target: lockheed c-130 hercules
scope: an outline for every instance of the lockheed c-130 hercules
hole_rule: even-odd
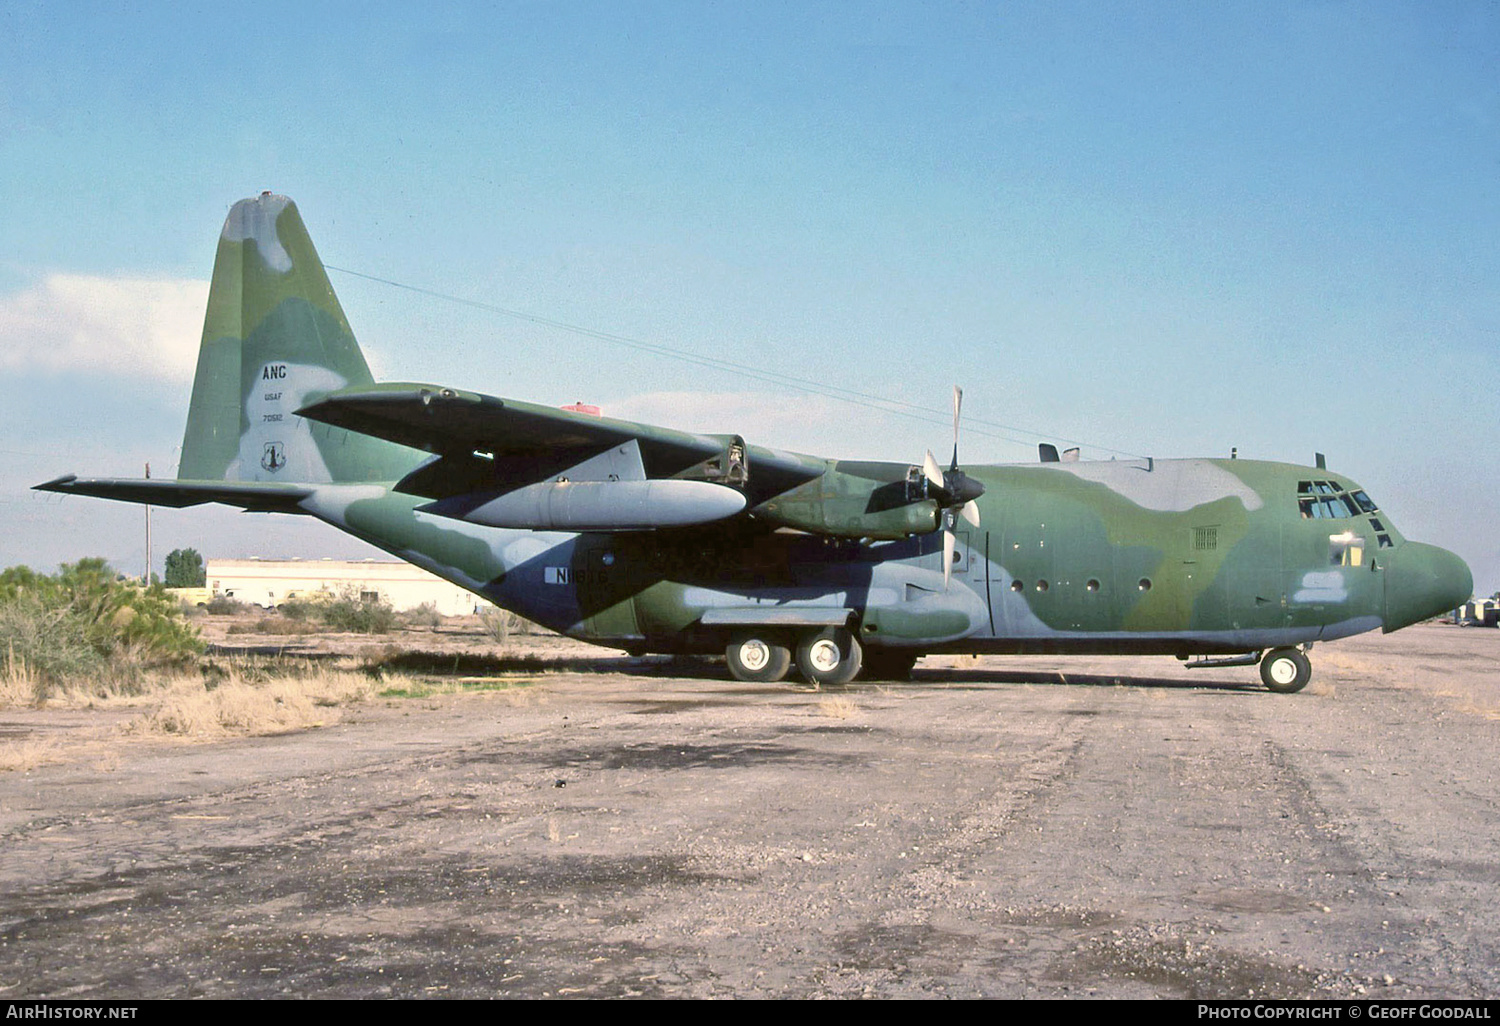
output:
[[[832,460],[749,444],[738,435],[686,433],[434,385],[374,382],[294,203],[267,192],[234,205],[220,236],[177,480],[57,478],[38,489],[176,507],[215,501],[251,511],[309,514],[567,636],[634,653],[724,653],[735,678],[771,683],[795,668],[815,684],[906,676],[925,653],[1130,653],[1198,657],[1197,665],[1259,664],[1267,688],[1292,693],[1308,683],[1310,645],[1380,628],[1388,632],[1452,609],[1471,595],[1472,578],[1463,560],[1441,548],[1406,540],[1357,483],[1321,467],[1233,459],[1059,460],[1047,445],[1040,463],[959,468],[956,440],[952,464]]]

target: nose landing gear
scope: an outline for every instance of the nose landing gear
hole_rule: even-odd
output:
[[[1278,648],[1267,652],[1260,661],[1260,675],[1265,686],[1272,692],[1286,694],[1298,692],[1309,682],[1311,674],[1311,664],[1305,653],[1297,648]]]

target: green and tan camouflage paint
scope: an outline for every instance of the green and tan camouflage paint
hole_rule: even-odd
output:
[[[954,519],[955,563],[944,580],[941,510],[908,464],[835,461],[749,446],[748,512],[700,527],[656,531],[571,533],[499,529],[423,511],[430,497],[399,493],[394,486],[419,467],[443,480],[431,457],[478,464],[474,486],[501,488],[466,451],[442,452],[423,412],[399,444],[295,414],[335,391],[397,397],[417,386],[375,384],[294,203],[268,193],[235,204],[221,233],[177,482],[59,478],[40,487],[59,492],[182,505],[217,500],[256,509],[308,513],[543,624],[589,640],[637,651],[722,651],[734,616],[772,617],[790,640],[806,622],[845,611],[869,650],[1237,653],[1399,627],[1450,608],[1469,596],[1469,571],[1452,553],[1402,539],[1384,512],[1345,519],[1303,519],[1298,507],[1298,482],[1315,477],[1354,491],[1358,485],[1321,469],[1247,460],[1163,460],[1056,463],[964,468],[982,486],[979,527]],[[593,422],[670,451],[702,449],[680,474],[700,474],[737,436],[703,436],[606,420]],[[1331,536],[1358,537],[1364,558],[1356,565],[1339,564]],[[444,391],[471,406],[510,402],[456,390]],[[775,468],[795,482],[765,490]],[[517,411],[547,409],[511,402]]]

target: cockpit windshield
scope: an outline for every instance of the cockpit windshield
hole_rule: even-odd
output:
[[[1331,480],[1303,480],[1298,483],[1298,503],[1301,516],[1305,519],[1323,519],[1336,520],[1362,517],[1378,512],[1378,508],[1365,491]],[[1372,516],[1367,523],[1377,532],[1376,540],[1379,548],[1390,548],[1393,543],[1383,524]],[[1341,550],[1335,562],[1344,557]]]
[[[1305,480],[1299,482],[1298,491],[1299,510],[1304,519],[1347,519],[1374,512],[1378,509],[1363,490],[1348,491],[1340,482],[1321,480]]]

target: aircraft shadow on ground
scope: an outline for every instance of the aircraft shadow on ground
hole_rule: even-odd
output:
[[[498,655],[486,653],[398,652],[366,659],[370,667],[388,670],[459,676],[514,673],[615,673],[635,677],[660,678],[696,678],[714,682],[734,681],[722,661],[700,656],[628,656],[601,651],[597,656]],[[1184,676],[1078,673],[1061,670],[1028,670],[937,668],[917,668],[909,681],[859,680],[838,688],[824,686],[823,691],[866,689],[871,687],[902,688],[932,687],[985,689],[1007,685],[1040,685],[1078,687],[1112,687],[1259,692],[1265,690],[1257,681],[1227,682]],[[323,662],[348,656],[322,651],[301,651],[295,645],[210,645],[210,656],[254,656]],[[786,682],[764,685],[766,689],[809,687],[793,677]]]
[[[935,687],[982,690],[1007,685],[1036,685],[1086,687],[1117,687],[1186,690],[1215,690],[1233,692],[1264,692],[1264,687],[1255,681],[1228,682],[1197,677],[1087,673],[1076,673],[1060,670],[924,669],[917,668],[909,681],[857,680],[847,685],[812,688],[794,675],[784,682],[764,685],[768,690],[792,687],[829,692],[875,688],[903,688],[918,689]],[[696,677],[719,681],[734,681],[723,663],[701,657],[647,657],[634,660],[620,660],[608,670],[634,676],[669,677]]]
[[[1119,687],[1188,690],[1210,690],[1262,692],[1266,689],[1256,681],[1229,682],[1192,677],[1098,673],[1076,673],[1063,670],[918,669],[909,682],[899,682],[890,686],[916,687],[937,685],[944,686],[1042,685],[1084,687]],[[868,681],[858,683],[877,684],[886,682]]]

